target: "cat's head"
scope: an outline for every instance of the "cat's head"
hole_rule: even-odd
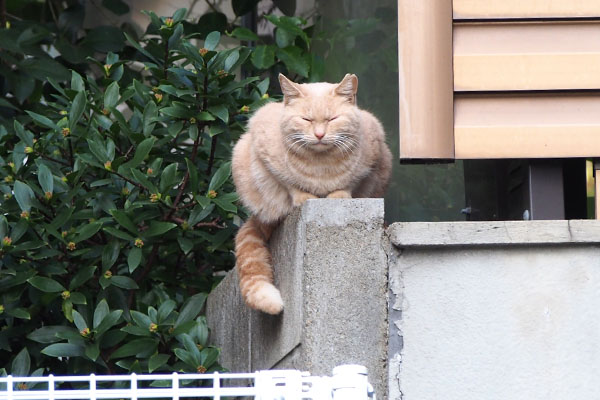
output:
[[[360,122],[359,111],[356,105],[356,96],[358,85],[358,78],[352,74],[347,74],[339,84],[324,83],[296,84],[280,73],[279,79],[284,98],[284,113],[281,123],[281,130],[288,149],[295,152],[336,152],[344,154],[352,154],[359,142],[359,136]]]

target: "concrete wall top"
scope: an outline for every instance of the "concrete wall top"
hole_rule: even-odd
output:
[[[392,224],[387,231],[393,245],[400,248],[415,247],[466,246],[475,246],[553,244],[600,243],[600,222],[595,220],[561,220],[559,221],[503,221],[481,222],[401,222]]]

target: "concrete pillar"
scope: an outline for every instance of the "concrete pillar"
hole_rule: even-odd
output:
[[[281,316],[270,316],[245,307],[239,293],[237,271],[230,272],[207,299],[207,315],[212,343],[222,348],[221,364],[232,371],[239,372],[276,368],[281,369],[290,368],[309,371],[314,375],[329,375],[333,367],[341,364],[356,363],[368,367],[369,380],[374,385],[379,398],[384,398],[387,390],[387,256],[384,250],[383,199],[318,199],[308,201],[298,210],[287,218],[272,236],[270,247],[274,260],[276,285],[281,291],[286,306]]]

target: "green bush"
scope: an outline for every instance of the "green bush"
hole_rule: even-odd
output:
[[[256,4],[257,0],[233,1],[236,20],[230,21],[217,10],[211,10],[197,21],[185,21],[183,8],[167,19],[148,12],[151,23],[140,40],[131,26],[83,28],[81,23],[85,10],[78,0],[8,2],[10,12],[21,16],[0,32],[0,201],[0,361],[0,374],[26,375],[188,371],[192,372],[220,370],[216,360],[220,351],[207,344],[208,328],[201,312],[206,296],[218,280],[213,272],[233,267],[232,237],[246,213],[239,207],[230,176],[231,147],[242,132],[249,113],[268,101],[269,78],[281,71],[295,80],[339,79],[346,71],[336,58],[352,59],[364,70],[371,55],[353,54],[353,41],[372,31],[376,21],[336,21],[329,33],[308,25],[306,20],[291,16],[263,16],[275,26],[274,37],[260,37],[234,23]],[[233,39],[256,46],[216,49],[226,29]],[[116,14],[129,12],[125,3],[119,0],[101,2]]]
[[[68,83],[48,78],[47,93],[25,113],[17,115],[12,125],[0,125],[0,237],[1,241],[0,288],[0,353],[5,361],[10,352],[19,353],[5,369],[17,375],[27,375],[32,364],[36,369],[34,373],[75,374],[171,371],[211,371],[220,368],[216,362],[218,350],[207,345],[208,327],[200,313],[207,293],[214,283],[213,271],[233,266],[232,237],[239,222],[237,196],[229,178],[231,145],[242,132],[249,111],[269,101],[266,90],[270,81],[256,77],[235,80],[236,71],[249,60],[251,50],[242,46],[216,51],[221,35],[217,32],[208,34],[199,49],[183,31],[183,9],[166,19],[149,12],[155,33],[139,43],[129,36],[129,45],[137,50],[140,80],[123,81],[124,67],[137,65],[110,52],[98,67],[102,77],[83,76],[73,71]]]

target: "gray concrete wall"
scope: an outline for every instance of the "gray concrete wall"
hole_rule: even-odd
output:
[[[387,386],[387,256],[384,250],[383,199],[320,199],[309,200],[280,226],[271,239],[270,246],[274,261],[276,286],[281,290],[286,308],[281,316],[270,316],[244,307],[239,292],[236,271],[232,271],[207,299],[207,315],[212,342],[223,349],[221,359],[222,365],[236,372],[275,368],[291,368],[309,371],[313,374],[329,375],[332,368],[340,364],[355,363],[367,366],[370,379],[382,399]]]
[[[212,342],[223,348],[221,363],[234,372],[273,368],[292,368],[328,375],[334,366],[345,363],[366,364],[379,398],[411,400],[548,399],[600,399],[600,221],[563,221],[395,223],[384,232],[382,200],[310,200],[282,224],[271,240],[277,286],[281,289],[286,306],[283,315],[275,317],[248,310],[241,301],[235,272],[229,274],[208,298],[207,309]]]
[[[600,263],[600,224],[596,221],[528,221],[523,222],[471,223],[401,223],[392,225],[388,232],[395,250],[390,259],[390,398],[407,400],[450,399],[600,399]]]

